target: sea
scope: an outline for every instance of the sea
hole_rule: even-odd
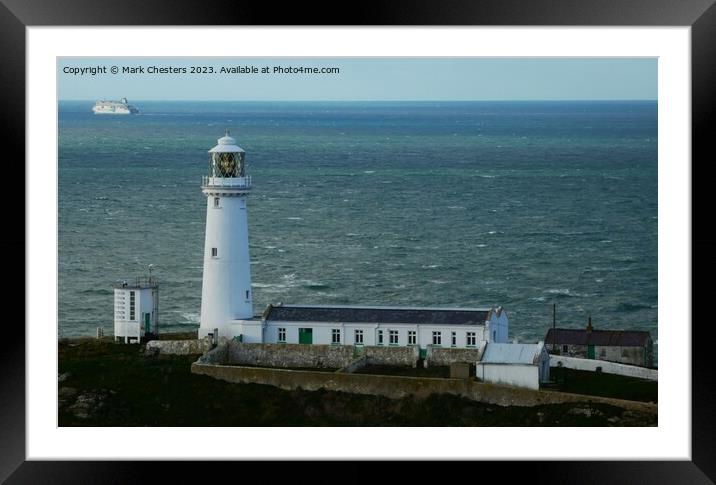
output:
[[[237,102],[142,101],[133,103],[141,112],[134,116],[93,115],[91,101],[59,101],[58,336],[94,336],[98,326],[113,334],[113,283],[148,275],[150,263],[159,282],[159,319],[161,332],[197,330],[199,323],[206,202],[199,185],[208,168],[208,152],[227,129],[245,151],[253,186],[248,202],[249,234],[254,310],[259,315],[268,303],[471,307],[502,306],[508,314],[510,339],[542,341],[555,316],[557,327],[585,328],[590,315],[595,329],[645,329],[658,341],[657,254],[657,105],[656,101],[488,102]]]

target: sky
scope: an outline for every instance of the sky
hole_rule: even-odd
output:
[[[58,57],[58,99],[63,100],[89,100],[126,98],[130,101],[153,100],[311,101],[458,100],[657,100],[657,58],[223,58],[213,57],[191,58],[78,58]],[[339,73],[325,73],[290,72],[302,67],[317,68],[339,68]],[[220,72],[222,68],[255,68],[257,72]],[[123,72],[124,68],[139,68],[133,72]],[[156,72],[171,68],[180,72]],[[113,65],[118,69],[117,75],[111,72]],[[201,68],[199,72],[191,72],[192,67]]]

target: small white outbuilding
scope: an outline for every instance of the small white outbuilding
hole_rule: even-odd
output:
[[[510,385],[538,390],[541,382],[549,382],[549,355],[542,341],[535,344],[503,343],[488,342],[481,359],[476,365],[476,377],[485,382]]]
[[[114,285],[114,341],[123,338],[126,343],[138,343],[142,337],[158,337],[158,281],[153,277],[143,279],[137,278],[131,282],[124,281]]]

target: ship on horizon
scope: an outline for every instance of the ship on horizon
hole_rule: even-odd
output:
[[[97,101],[92,109],[95,114],[135,114],[140,112],[136,107],[128,104],[127,98],[121,98],[121,101],[105,100]]]

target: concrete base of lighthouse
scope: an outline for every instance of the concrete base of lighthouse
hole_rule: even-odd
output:
[[[248,343],[264,343],[264,331],[265,323],[259,319],[254,320],[232,320],[223,325],[218,325],[215,329],[211,329],[204,327],[200,327],[198,333],[198,338],[203,338],[216,331],[218,338],[238,339],[243,342]]]

